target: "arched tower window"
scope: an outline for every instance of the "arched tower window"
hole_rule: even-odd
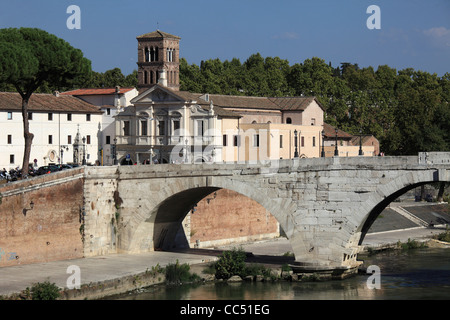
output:
[[[144,71],[144,84],[148,84],[148,72],[146,71]]]
[[[154,84],[155,83],[154,80],[154,72],[152,71],[150,71],[150,84]]]
[[[153,62],[160,60],[158,58],[158,48],[156,47],[151,47],[150,52],[150,61]]]
[[[145,50],[145,62],[150,62],[150,53],[148,47],[146,47]]]
[[[289,116],[286,120],[287,125],[288,124],[292,124],[292,120]]]

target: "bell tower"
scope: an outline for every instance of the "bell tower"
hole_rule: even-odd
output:
[[[175,91],[179,91],[180,84],[179,81],[179,42],[181,38],[158,30],[137,37],[138,43],[138,91],[146,90],[156,84],[159,84]]]

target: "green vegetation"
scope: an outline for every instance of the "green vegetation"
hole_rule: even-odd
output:
[[[48,281],[46,281],[42,283],[37,283],[32,286],[30,291],[31,293],[31,299],[34,300],[55,300],[60,297],[60,290],[56,285],[55,283],[51,283]]]
[[[190,268],[189,264],[185,263],[180,265],[178,259],[175,264],[168,264],[165,269],[166,283],[169,284],[178,284],[190,282],[195,282],[200,280],[200,278],[197,274],[193,274],[190,272]]]
[[[415,240],[408,239],[406,243],[403,243],[399,241],[397,243],[397,247],[402,250],[408,250],[422,248],[426,248],[427,246],[425,242],[419,242]]]
[[[234,275],[238,275],[242,277],[244,276],[246,267],[245,261],[246,259],[246,254],[242,248],[234,248],[231,250],[225,251],[219,256],[219,260],[215,262],[216,278],[221,279],[227,279]]]
[[[275,280],[277,277],[273,273],[271,268],[264,266],[260,264],[246,264],[246,254],[242,248],[234,248],[224,252],[219,256],[219,260],[214,263],[207,268],[208,269],[203,272],[208,273],[214,273],[217,279],[222,279],[226,280],[236,275],[244,279],[249,276],[254,277],[258,276],[262,276],[266,279],[270,279]]]
[[[439,234],[434,238],[440,241],[449,242],[450,242],[450,231],[448,227],[447,227],[445,232]]]

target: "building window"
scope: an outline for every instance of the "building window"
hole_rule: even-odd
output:
[[[106,114],[109,115],[111,114],[111,109],[110,108],[106,108]]]
[[[173,121],[173,127],[174,135],[178,135],[180,134],[179,129],[180,131],[180,120],[178,119],[174,120]]]
[[[148,134],[148,122],[145,120],[141,120],[141,136],[147,136]]]
[[[280,135],[280,146],[278,147],[283,148],[283,137],[284,136]]]
[[[150,62],[150,55],[149,50],[146,46],[144,54],[145,56],[145,62]]]
[[[52,135],[49,135],[48,138],[48,143],[49,145],[53,144],[53,139]]]
[[[12,135],[8,135],[7,138],[7,142],[8,144],[12,144]]]
[[[91,121],[91,115],[90,114],[86,114],[86,121]]]
[[[15,160],[14,154],[11,154],[10,157],[10,164],[14,164]]]
[[[203,136],[204,134],[204,124],[203,120],[197,120],[197,135],[199,136]]]
[[[164,136],[166,131],[165,125],[165,121],[161,121],[163,120],[159,121],[158,125],[159,129],[159,136]]]
[[[69,113],[67,115],[67,121],[72,121],[72,115],[73,114]]]
[[[13,115],[12,112],[8,112],[7,114],[7,118],[8,120],[12,120],[13,119]]]
[[[259,147],[259,134],[255,134],[254,136],[253,145],[255,147]]]
[[[33,113],[32,112],[28,112],[28,120],[33,120]]]
[[[68,143],[67,141],[68,144],[72,144],[72,139],[71,135],[68,135],[67,139]]]
[[[91,137],[92,136],[88,135],[86,137],[86,144],[91,144]]]
[[[123,134],[125,136],[129,136],[130,134],[130,122],[128,121],[124,121]]]
[[[144,84],[148,84],[148,72],[146,71],[144,71]]]
[[[227,146],[227,142],[228,138],[227,140],[227,135],[223,135],[223,146],[226,147]]]
[[[234,135],[233,138],[233,143],[234,147],[238,147],[239,145],[239,137],[238,135]]]
[[[48,121],[52,121],[53,119],[53,113],[48,113]]]
[[[317,137],[313,136],[313,139],[312,142],[314,148],[316,145],[316,138]]]
[[[311,120],[311,124],[313,127],[316,123],[316,120],[317,119],[313,118]]]
[[[106,136],[106,144],[109,145],[111,141],[111,137],[110,136]]]
[[[286,120],[286,124],[292,124],[292,120],[289,116]]]
[[[302,136],[301,139],[301,147],[304,147],[304,136]]]

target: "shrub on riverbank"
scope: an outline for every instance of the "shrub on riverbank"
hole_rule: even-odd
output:
[[[60,296],[60,289],[56,285],[55,283],[51,283],[48,281],[46,281],[42,283],[37,283],[33,285],[30,291],[31,293],[31,299],[34,300],[55,300],[59,298]]]
[[[206,273],[214,273],[216,278],[226,280],[234,276],[238,276],[243,279],[249,276],[253,278],[257,276],[262,276],[266,279],[270,279],[274,280],[276,277],[273,273],[271,268],[266,267],[260,264],[246,264],[246,254],[242,248],[234,248],[231,250],[225,251],[219,256],[219,260],[214,263],[207,268]]]
[[[446,242],[450,242],[450,230],[447,228],[445,232],[439,234],[435,237],[437,240]]]
[[[407,239],[409,240],[405,243],[398,241],[397,245],[398,247],[399,248],[403,250],[408,250],[420,248],[426,248],[427,246],[425,242],[419,242],[415,240]]]
[[[232,276],[237,275],[243,278],[245,275],[244,271],[246,266],[245,264],[246,254],[242,248],[234,248],[231,250],[225,251],[219,256],[219,260],[215,264],[215,274],[217,279],[228,279]]]
[[[190,267],[188,263],[183,264],[179,264],[178,259],[175,264],[168,264],[165,268],[166,283],[171,284],[179,284],[189,282],[195,282],[200,280],[200,278],[196,273],[192,274],[190,271]]]

